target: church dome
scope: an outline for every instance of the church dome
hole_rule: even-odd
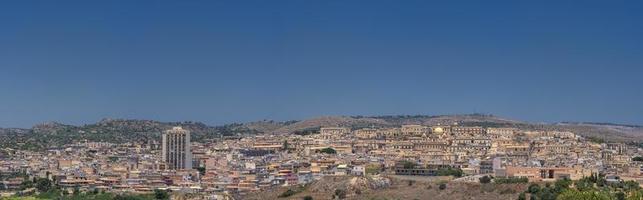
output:
[[[436,133],[444,133],[444,131],[442,127],[437,127],[432,130]]]

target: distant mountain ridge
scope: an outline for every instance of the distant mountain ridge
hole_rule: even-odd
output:
[[[614,123],[596,122],[560,122],[560,124],[566,124],[585,125],[592,125],[611,126],[619,126],[624,127],[639,128],[643,128],[643,125],[639,125],[623,124]]]
[[[367,116],[325,116],[298,121],[290,121],[280,122],[268,120],[244,123],[235,123],[218,126],[212,126],[199,122],[188,121],[180,122],[163,122],[151,120],[129,119],[104,119],[95,123],[77,126],[53,122],[49,122],[36,125],[29,129],[11,128],[0,128],[0,147],[38,150],[81,141],[101,141],[119,143],[138,141],[139,142],[148,142],[154,140],[159,140],[162,132],[174,126],[180,126],[191,131],[193,141],[201,142],[225,136],[264,134],[283,134],[298,133],[304,131],[317,131],[320,127],[335,126],[348,127],[354,129],[371,127],[378,128],[397,127],[407,124],[417,124],[430,126],[437,125],[452,125],[492,127],[512,127],[530,130],[548,130],[571,131],[586,137],[598,138],[603,140],[620,142],[643,141],[643,127],[635,125],[625,125],[608,123],[566,122],[551,124],[544,124],[530,123],[484,114],[466,114],[462,115],[438,115],[434,116],[424,115]]]

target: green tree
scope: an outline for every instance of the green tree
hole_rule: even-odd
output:
[[[595,190],[589,191],[588,191],[566,190],[559,195],[558,194],[557,200],[611,200],[611,199],[610,195],[605,193],[606,192],[593,191]]]
[[[593,187],[594,182],[592,180],[594,179],[590,178],[584,178],[575,182],[575,188],[580,191],[584,191],[592,189]]]
[[[303,197],[303,200],[313,200],[313,197],[311,196],[307,196]]]
[[[196,168],[201,176],[204,176],[206,171],[206,168],[204,167],[198,167]]]
[[[566,189],[568,189],[572,182],[571,180],[564,178],[566,179],[562,179],[555,182],[554,187],[554,193],[559,193]]]
[[[45,178],[40,178],[36,180],[36,187],[38,190],[38,191],[42,193],[51,190],[52,186],[52,182],[49,179]]]
[[[540,185],[534,183],[530,185],[529,186],[527,190],[529,193],[534,194],[538,193],[539,192],[541,188],[540,189]]]
[[[461,177],[463,173],[462,169],[450,167],[446,167],[444,168],[438,169],[437,174],[439,176],[448,176]]]
[[[557,195],[549,188],[551,187],[543,187],[538,194],[540,200],[555,200]]]
[[[628,181],[624,182],[624,187],[622,187],[626,190],[639,190],[640,188],[640,186],[638,182],[634,181]]]
[[[327,148],[321,149],[320,152],[322,153],[331,154],[335,154],[337,153],[335,149],[329,147]]]
[[[24,190],[30,188],[34,187],[33,186],[33,182],[30,180],[26,180],[22,182],[20,186],[20,190]]]
[[[158,189],[155,189],[154,192],[154,198],[160,200],[165,200],[169,199],[170,196],[167,191]]]
[[[625,200],[625,195],[624,193],[619,191],[620,192],[616,192],[615,195],[617,200]]]

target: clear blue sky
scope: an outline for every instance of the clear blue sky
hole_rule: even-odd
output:
[[[132,118],[171,121],[193,120],[213,124],[271,119],[279,120],[300,119],[323,115],[361,115],[487,113],[532,122],[591,121],[643,124],[643,1],[455,1],[129,1],[16,1],[0,1],[0,127],[30,127],[37,122],[52,121],[74,124],[92,123],[103,118]]]

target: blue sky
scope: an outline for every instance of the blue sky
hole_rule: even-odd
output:
[[[213,124],[271,119],[280,120],[300,119],[324,115],[364,115],[486,113],[532,122],[587,121],[643,124],[643,12],[643,3],[637,1],[311,1],[1,1],[0,9],[0,127],[29,127],[36,123],[54,121],[72,124],[92,123],[103,118],[131,118],[176,121],[192,120]]]

